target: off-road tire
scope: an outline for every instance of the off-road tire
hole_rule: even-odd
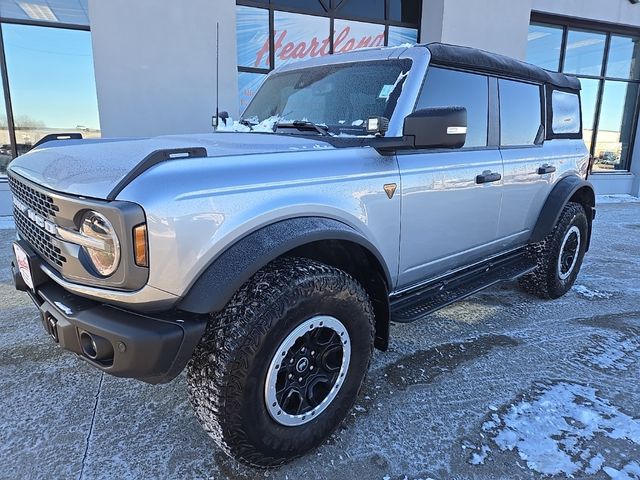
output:
[[[584,207],[578,203],[570,202],[564,208],[557,223],[552,232],[545,237],[542,241],[529,246],[529,254],[535,260],[537,265],[535,270],[519,279],[519,283],[522,289],[529,293],[544,299],[555,299],[562,296],[571,289],[578,275],[585,253],[589,231],[589,227],[586,213]],[[564,238],[573,226],[577,227],[580,232],[580,238],[577,259],[568,277],[563,280],[560,275],[558,268],[558,259],[561,254],[561,249]]]
[[[255,274],[231,299],[224,311],[214,315],[188,367],[188,395],[196,416],[204,428],[224,451],[242,463],[257,467],[275,467],[300,456],[323,443],[351,410],[364,380],[373,351],[374,333],[373,308],[366,292],[360,284],[343,271],[311,260],[299,258],[283,258],[274,261]],[[299,426],[283,426],[274,421],[267,409],[265,401],[265,378],[271,361],[282,341],[299,325],[317,315],[330,315],[340,320],[348,332],[351,343],[350,364],[341,388],[326,409],[311,421]]]

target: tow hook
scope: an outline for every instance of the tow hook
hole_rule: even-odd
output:
[[[47,313],[45,316],[45,326],[47,331],[52,338],[56,343],[59,343],[59,340],[57,328],[57,320],[51,315]]]

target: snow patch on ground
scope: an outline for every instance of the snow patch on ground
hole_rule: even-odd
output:
[[[588,345],[580,352],[575,356],[579,362],[600,370],[614,372],[626,371],[633,365],[640,361],[640,336],[629,336],[619,333],[606,336],[598,335],[592,336]]]
[[[589,289],[589,288],[583,285],[574,285],[573,290],[578,294],[586,298],[591,299],[608,299],[613,297],[613,293]]]
[[[606,400],[598,397],[596,389],[578,384],[562,382],[553,384],[536,384],[531,394],[526,395],[518,402],[511,405],[500,413],[492,413],[489,420],[482,425],[482,429],[501,451],[516,451],[529,468],[546,475],[564,474],[572,477],[582,473],[592,475],[603,469],[612,478],[640,478],[640,467],[634,462],[622,467],[608,465],[604,453],[591,451],[590,445],[596,435],[627,441],[640,445],[640,421],[620,411]],[[486,449],[482,448],[473,459],[480,459]]]
[[[604,467],[603,470],[609,477],[615,480],[631,480],[640,479],[640,465],[635,461],[625,465],[622,469],[618,470],[611,467]]]
[[[630,203],[640,203],[640,198],[636,197],[626,194],[615,194],[611,195],[596,195],[596,205],[601,204],[607,204]]]
[[[0,230],[11,230],[15,229],[15,224],[12,216],[3,216],[1,217],[0,218]]]

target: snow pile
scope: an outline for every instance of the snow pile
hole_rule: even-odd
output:
[[[555,384],[539,384],[534,387],[533,394],[510,406],[504,414],[493,413],[490,420],[484,423],[482,428],[502,451],[515,450],[531,469],[546,475],[564,474],[570,476],[582,473],[592,475],[602,470],[613,478],[640,478],[629,476],[638,474],[638,465],[634,462],[618,469],[608,465],[602,453],[592,452],[589,443],[597,435],[603,435],[612,439],[625,440],[640,445],[640,419],[635,419],[620,411],[606,400],[599,398],[595,389],[581,385],[562,382]],[[485,458],[479,458],[490,448],[486,445],[470,459],[471,463],[483,463]]]
[[[613,294],[609,292],[604,292],[596,290],[592,290],[587,287],[583,285],[574,285],[573,290],[578,294],[586,298],[591,299],[607,299],[612,298]]]
[[[270,133],[274,133],[276,123],[280,122],[281,120],[279,116],[272,116],[252,126],[235,121],[231,118],[228,118],[226,124],[222,121],[215,131],[219,132],[239,132],[244,133],[249,132]],[[253,122],[253,119],[248,119],[249,122]]]

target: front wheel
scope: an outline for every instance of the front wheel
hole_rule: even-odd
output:
[[[273,262],[261,270],[237,292],[224,310],[213,318],[188,367],[189,397],[197,417],[205,429],[227,453],[245,464],[263,467],[276,466],[304,454],[322,443],[342,421],[353,406],[366,373],[373,350],[374,320],[371,303],[363,287],[345,272],[308,259],[284,258]]]
[[[530,253],[536,261],[538,267],[532,272],[522,277],[519,282],[524,290],[545,299],[552,299],[559,298],[571,289],[578,275],[586,249],[589,230],[587,217],[583,206],[577,203],[570,202],[564,208],[556,225],[551,233],[542,241],[530,246]]]

